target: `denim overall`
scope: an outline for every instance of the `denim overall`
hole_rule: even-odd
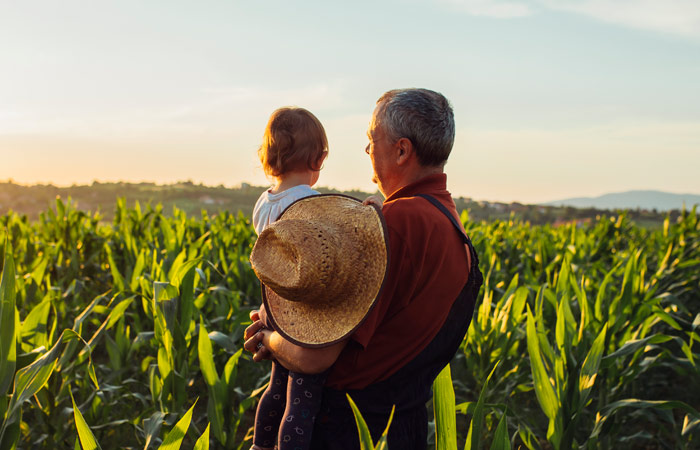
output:
[[[357,426],[346,396],[347,392],[357,405],[367,424],[375,443],[385,429],[393,404],[396,408],[388,435],[388,447],[393,450],[424,450],[427,446],[427,430],[428,418],[426,404],[431,398],[433,381],[440,372],[452,359],[463,340],[471,321],[478,293],[483,281],[476,252],[462,226],[438,200],[430,195],[419,195],[429,201],[449,218],[469,249],[472,263],[468,280],[453,304],[443,326],[433,340],[413,359],[387,379],[368,386],[364,389],[341,391],[324,387],[321,409],[317,416],[312,439],[311,450],[360,450]]]

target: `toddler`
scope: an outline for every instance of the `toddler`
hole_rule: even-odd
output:
[[[254,208],[253,221],[255,231],[259,234],[283,212],[293,201],[319,193],[311,188],[318,180],[321,167],[328,153],[327,137],[320,121],[306,109],[294,107],[284,107],[273,112],[268,122],[258,153],[265,173],[275,181],[273,187],[262,193]],[[293,449],[309,449],[315,416],[318,412],[326,374],[311,375],[292,372],[273,360],[269,386],[261,397],[256,414],[253,444],[252,450]],[[268,328],[272,327],[261,309],[261,319]]]

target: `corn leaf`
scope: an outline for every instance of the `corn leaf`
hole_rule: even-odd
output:
[[[386,427],[376,445],[375,450],[388,450],[388,434],[393,418],[395,411],[395,404],[392,408]]]
[[[539,345],[534,319],[528,304],[527,308],[528,312],[527,321],[527,345],[531,363],[531,367],[536,395],[541,407],[545,414],[550,420],[555,418],[559,409],[559,403],[549,377],[545,369]]]
[[[35,306],[30,312],[22,323],[21,328],[21,342],[23,351],[30,351],[35,348],[47,345],[47,331],[48,316],[51,306],[50,298],[47,297]]]
[[[91,450],[102,449],[97,442],[94,435],[90,429],[75,402],[72,392],[69,391],[73,406],[74,418],[82,450]]]
[[[508,436],[507,423],[507,417],[506,413],[503,413],[496,429],[490,450],[510,450],[511,448],[510,441]]]
[[[357,424],[359,436],[361,450],[374,450],[375,448],[371,436],[370,432],[366,423],[361,413],[352,399],[349,394],[346,394]]]
[[[481,436],[484,418],[484,406],[486,394],[490,380],[499,364],[497,361],[483,385],[483,386],[478,399],[470,425],[465,446],[465,450],[477,450],[481,449]]]
[[[208,424],[205,430],[196,442],[194,447],[193,450],[208,450],[209,448],[209,443],[210,425]]]
[[[455,397],[450,368],[449,363],[438,375],[433,383],[433,408],[435,417],[436,429],[435,433],[436,445],[436,450],[456,450],[457,446],[456,414],[455,407]]]
[[[144,450],[148,449],[152,441],[159,433],[162,426],[165,415],[162,411],[156,411],[147,419],[143,419],[143,425],[145,436],[145,441]]]
[[[700,420],[700,412],[684,402],[678,401],[656,401],[636,399],[633,398],[617,401],[605,406],[600,412],[600,416],[596,423],[592,433],[590,437],[597,437],[600,433],[606,420],[623,408],[631,408],[635,410],[647,409],[652,408],[658,410],[679,410],[684,411],[693,421]],[[687,418],[688,421],[692,420]]]
[[[178,450],[181,446],[182,442],[191,422],[193,410],[197,402],[196,399],[194,403],[190,408],[176,424],[175,427],[168,432],[163,442],[159,448],[159,450]]]
[[[212,387],[220,380],[213,360],[213,354],[211,342],[206,328],[203,321],[203,318],[200,317],[200,323],[198,343],[198,354],[200,365],[200,369],[208,386]]]
[[[5,396],[15,374],[16,360],[17,334],[15,327],[16,322],[15,317],[15,269],[10,242],[6,238],[3,270],[0,276],[0,396]]]
[[[595,340],[583,363],[579,378],[579,389],[580,399],[579,410],[582,410],[585,406],[589,394],[595,382],[602,357],[607,330],[607,324],[606,324]]]

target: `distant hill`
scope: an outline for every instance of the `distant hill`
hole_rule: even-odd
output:
[[[557,206],[570,206],[578,208],[617,209],[640,209],[664,211],[676,209],[682,209],[684,204],[686,209],[690,209],[695,205],[700,205],[700,195],[692,194],[679,194],[649,190],[637,190],[618,193],[611,193],[596,197],[587,197],[571,198],[544,203],[544,205]]]
[[[199,217],[204,210],[209,216],[225,211],[251,216],[254,204],[266,187],[242,183],[239,187],[207,186],[186,181],[167,185],[159,185],[152,183],[105,183],[95,182],[90,185],[76,185],[68,187],[59,187],[51,185],[38,185],[28,186],[0,181],[0,219],[11,210],[34,221],[51,208],[55,208],[57,196],[66,202],[69,198],[74,208],[88,212],[98,213],[100,220],[107,223],[113,220],[118,197],[126,199],[127,206],[132,207],[138,202],[141,206],[161,204],[165,214],[171,214],[175,208],[185,212],[188,216]],[[594,199],[574,199],[552,202],[552,205],[564,204],[568,206],[525,205],[517,202],[510,203],[479,201],[463,197],[454,197],[458,212],[466,211],[470,221],[519,219],[535,224],[552,224],[556,226],[573,221],[580,222],[592,221],[608,215],[616,215],[608,209],[625,205],[616,201],[599,208],[569,206],[572,201],[582,201],[581,205],[590,205]],[[661,226],[667,216],[674,220],[680,213],[677,209],[665,213],[666,208],[681,208],[682,202],[652,211],[653,207],[646,209],[648,204],[632,201],[628,216],[638,224],[649,227]],[[360,199],[366,198],[370,193],[359,191],[339,191],[331,188],[319,187],[320,193],[342,193]],[[687,196],[685,204],[700,203],[700,196]],[[638,211],[636,205],[641,205]]]

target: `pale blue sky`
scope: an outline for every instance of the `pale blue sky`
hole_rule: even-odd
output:
[[[366,128],[376,99],[389,88],[426,87],[444,93],[454,105],[458,137],[447,168],[448,186],[454,195],[490,200],[533,202],[635,189],[700,193],[700,3],[696,0],[433,0],[329,2],[149,1],[29,1],[0,3],[0,180],[66,184],[116,180],[170,182],[187,179],[212,185],[267,184],[255,154],[269,115],[276,107],[293,104],[311,109],[325,125],[331,149],[318,185],[373,190],[369,160],[364,153]]]

